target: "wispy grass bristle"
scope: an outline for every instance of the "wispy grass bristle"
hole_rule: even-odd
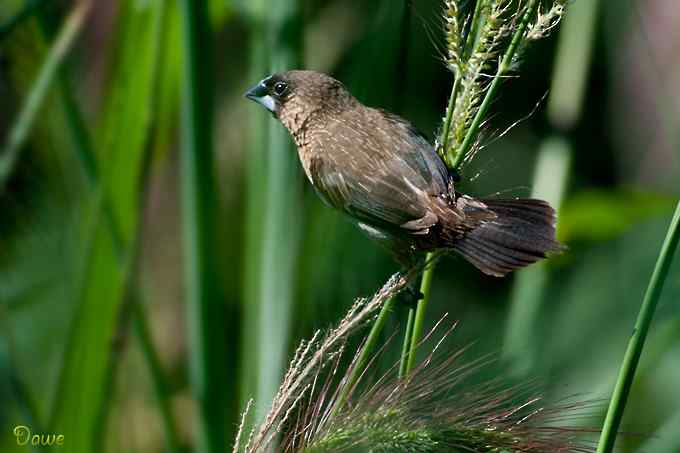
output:
[[[398,294],[409,282],[413,275],[394,274],[371,299],[362,298],[357,300],[337,326],[324,335],[318,330],[310,341],[302,342],[297,349],[264,421],[249,433],[249,439],[242,451],[248,453],[270,451],[272,444],[292,418],[301,401],[315,389],[316,379],[321,371],[330,367],[339,357],[346,339],[371,320],[384,303]],[[239,433],[238,443],[243,433]]]
[[[509,451],[518,452],[592,452],[593,445],[576,439],[575,435],[583,430],[563,426],[572,418],[590,415],[594,405],[570,400],[548,405],[538,394],[536,385],[531,382],[515,385],[504,384],[499,378],[479,382],[480,373],[492,362],[488,356],[469,362],[463,360],[465,349],[460,349],[442,360],[434,353],[450,331],[438,343],[423,363],[413,370],[406,380],[398,378],[395,366],[372,384],[363,385],[363,390],[352,390],[348,402],[337,413],[332,408],[339,390],[327,384],[336,378],[330,375],[321,392],[308,396],[316,401],[306,406],[315,408],[300,416],[285,437],[280,451],[307,453],[363,451],[380,452],[439,452],[462,451],[487,452]],[[347,385],[347,381],[340,378],[338,386]]]

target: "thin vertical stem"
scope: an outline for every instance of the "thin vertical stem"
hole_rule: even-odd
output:
[[[50,49],[24,104],[11,130],[6,144],[0,156],[0,195],[4,190],[40,110],[52,84],[58,74],[58,70],[63,60],[66,56],[83,24],[90,5],[89,1],[83,1],[77,5],[66,20]]]
[[[412,336],[414,320],[415,320],[415,313],[416,311],[414,307],[410,307],[408,311],[408,315],[406,327],[404,333],[404,341],[402,347],[401,357],[400,359],[399,378],[403,378],[406,374],[408,365],[408,359],[410,352],[410,341]]]
[[[443,127],[440,141],[441,145],[439,152],[443,158],[446,154],[448,149],[450,138],[450,131],[453,119],[458,87],[461,78],[456,74],[454,82],[447,106],[446,115]]]
[[[60,103],[63,109],[67,127],[74,144],[74,150],[81,165],[91,192],[101,191],[101,213],[104,217],[104,223],[111,237],[112,244],[121,268],[126,266],[126,250],[120,226],[115,216],[111,197],[103,183],[99,166],[93,149],[91,136],[71,86],[68,68],[62,65],[57,76]],[[170,406],[168,385],[150,335],[145,306],[135,280],[129,278],[126,304],[131,306],[134,325],[143,358],[148,366],[152,384],[158,401],[166,439],[168,451],[173,452],[179,451],[179,437],[173,420]],[[52,19],[43,8],[38,11],[38,19],[44,36],[49,40],[54,33]],[[112,386],[116,371],[120,361],[118,357],[112,357],[109,363],[109,381],[106,386]],[[160,2],[161,11],[157,17],[160,36],[164,26],[165,4]],[[109,399],[104,399],[100,409],[100,418],[105,422]],[[140,218],[143,211],[143,194],[140,198]],[[146,151],[144,168],[148,163],[150,151]],[[129,318],[125,316],[120,318],[127,320]],[[158,73],[156,67],[153,73]],[[132,241],[136,244],[140,241]]]
[[[607,413],[596,453],[607,453],[612,452],[620,425],[629,393],[634,380],[635,373],[652,319],[677,247],[680,240],[680,201],[677,206],[659,255],[647,289],[626,351],[623,360]]]
[[[559,210],[568,182],[573,151],[573,147],[568,137],[556,133],[568,134],[580,119],[595,36],[598,0],[591,0],[584,2],[574,2],[561,26],[557,48],[547,109],[548,120],[555,132],[544,139],[539,149],[534,175],[532,197],[546,200],[550,205]],[[516,374],[522,375],[532,368],[536,354],[532,337],[548,280],[548,270],[545,263],[539,263],[529,268],[521,270],[515,278],[506,328],[503,356]]]
[[[256,368],[255,416],[259,417],[266,413],[276,393],[285,368],[291,329],[291,316],[296,302],[295,295],[296,263],[299,257],[301,211],[300,175],[295,161],[291,157],[296,151],[287,131],[276,122],[269,120],[265,130],[268,134],[268,145],[264,152],[264,181],[255,181],[265,189],[258,215],[261,224],[258,262],[259,270],[255,299],[248,302],[257,304],[255,344],[256,356],[251,359]],[[280,0],[267,8],[266,25],[269,74],[300,66],[302,58],[302,38],[300,26],[290,26],[300,20],[300,0]],[[259,111],[258,115],[265,116],[265,112]],[[253,336],[252,331],[245,334]]]
[[[350,375],[343,387],[335,405],[334,412],[340,409],[346,400],[350,392],[357,382],[370,358],[379,341],[380,335],[391,312],[392,312],[396,299],[392,297],[385,302],[377,318],[373,325],[359,356],[354,364]]]
[[[215,198],[216,190],[213,171],[213,145],[212,132],[213,122],[212,101],[213,95],[210,28],[206,1],[182,0],[184,72],[180,164],[182,206],[185,291],[190,357],[190,382],[198,407],[198,452],[221,453],[226,445],[225,431],[224,370],[224,332],[223,307],[216,293],[216,254],[215,213],[217,206]]]
[[[426,267],[423,273],[420,287],[420,291],[423,295],[422,299],[418,301],[415,313],[414,322],[410,341],[407,365],[404,371],[405,376],[409,371],[412,370],[415,364],[417,348],[419,344],[423,329],[426,309],[430,298],[432,281],[433,279],[436,262],[434,259],[435,254],[431,252],[426,255]]]
[[[470,126],[460,147],[447,155],[447,162],[452,170],[457,170],[461,164],[476,140],[479,129],[504,76],[510,68],[528,25],[532,17],[535,13],[539,4],[539,0],[529,0],[522,17],[514,32],[510,43],[501,61],[498,66],[496,73]]]
[[[488,0],[476,0],[475,5],[474,12],[471,21],[470,26],[463,51],[464,53],[464,58],[469,57],[475,45],[477,40],[479,27],[480,17],[484,8],[487,6]]]

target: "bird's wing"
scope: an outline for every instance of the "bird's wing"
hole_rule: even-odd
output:
[[[343,211],[358,220],[379,227],[392,229],[396,227],[417,232],[428,228],[436,223],[437,217],[425,209],[418,201],[419,194],[402,181],[393,178],[388,174],[377,172],[366,174],[335,166],[328,159],[312,158],[310,171],[313,179],[313,185],[323,200],[335,208]]]
[[[322,198],[333,207],[344,211],[356,219],[381,228],[397,229],[414,234],[426,234],[429,228],[438,222],[438,216],[430,210],[429,198],[444,193],[446,189],[446,169],[424,138],[415,135],[405,122],[393,123],[382,120],[367,127],[365,123],[359,125],[342,122],[331,129],[333,140],[325,143],[324,154],[314,156],[310,163],[310,172],[315,188]]]

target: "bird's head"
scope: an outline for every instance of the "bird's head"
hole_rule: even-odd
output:
[[[292,131],[311,115],[322,117],[328,114],[336,113],[354,105],[356,101],[339,81],[325,74],[313,71],[299,70],[292,70],[285,72],[274,74],[264,79],[247,91],[245,96],[263,106],[276,117],[278,118]]]

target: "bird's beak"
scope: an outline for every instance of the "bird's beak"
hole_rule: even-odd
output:
[[[245,93],[245,97],[258,103],[265,107],[269,111],[273,114],[276,114],[278,110],[278,103],[272,96],[268,94],[268,90],[265,83],[268,79],[264,79]]]

